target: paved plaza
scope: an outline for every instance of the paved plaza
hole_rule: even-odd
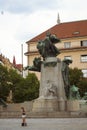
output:
[[[0,119],[0,130],[87,130],[87,118],[38,118],[32,119],[34,118],[28,118],[27,121],[27,126],[23,127],[21,125],[21,121],[23,120],[19,119]]]

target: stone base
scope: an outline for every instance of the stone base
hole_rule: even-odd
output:
[[[58,105],[57,100],[51,99],[36,99],[33,104],[33,108],[32,111],[37,112],[45,112],[58,111]]]
[[[39,98],[34,101],[32,111],[35,112],[52,112],[61,111],[65,111],[66,108],[64,107],[66,106],[65,103],[67,102],[63,101],[57,101],[59,100],[55,98],[51,99],[43,99]]]
[[[67,111],[75,112],[80,110],[80,108],[79,101],[77,100],[71,100],[67,101]]]

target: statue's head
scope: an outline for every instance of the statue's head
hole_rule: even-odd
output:
[[[47,32],[46,34],[47,38],[48,36],[49,38],[52,43],[56,43],[60,42],[60,40],[56,35],[52,34],[49,32]]]
[[[68,59],[64,59],[63,62],[65,62],[68,66],[71,62],[72,64],[72,60]]]
[[[52,43],[56,43],[60,42],[60,40],[57,36],[56,38],[56,35],[51,35],[50,39]]]
[[[52,35],[50,34],[52,33],[48,32],[47,31],[46,36],[50,37]]]
[[[41,54],[42,48],[42,41],[38,41],[37,48]]]

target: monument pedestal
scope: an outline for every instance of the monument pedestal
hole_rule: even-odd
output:
[[[58,99],[43,99],[39,98],[35,100],[33,104],[33,108],[32,111],[35,112],[52,112],[63,111],[67,110],[66,109],[65,105],[66,107],[66,102],[64,101],[58,101]]]
[[[33,108],[32,111],[35,112],[49,112],[58,111],[58,103],[57,99],[36,99],[33,104]]]
[[[32,111],[44,111],[46,112],[55,111],[53,112],[58,111],[65,111],[66,109],[66,99],[64,85],[61,68],[62,67],[62,63],[58,58],[54,57],[48,57],[50,58],[46,58],[44,62],[42,63],[41,70],[41,74],[40,89],[39,98],[35,100],[33,104],[33,108]]]
[[[43,61],[41,61],[41,58],[35,58],[33,62],[33,66],[31,70],[37,71],[41,72],[40,86],[39,97],[38,99],[34,100],[32,111],[32,113],[38,114],[40,111],[42,115],[45,115],[47,113],[46,117],[49,113],[53,114],[52,113],[58,114],[61,113],[65,114],[64,113],[68,114],[67,110],[70,111],[74,111],[78,110],[79,106],[77,101],[67,101],[66,96],[68,97],[69,95],[69,80],[68,82],[69,77],[68,73],[69,69],[68,67],[71,62],[72,64],[72,61],[68,59],[65,59],[62,61],[58,58],[55,57],[59,54],[60,54],[59,50],[56,48],[55,43],[61,42],[60,41],[55,35],[47,34],[46,38],[45,39],[38,42],[37,47],[37,48],[39,52],[43,58]]]
[[[67,101],[66,100],[62,100],[62,99],[58,101],[59,111],[67,111]]]
[[[75,112],[80,110],[79,100],[78,102],[78,100],[68,100],[67,103],[67,111]]]

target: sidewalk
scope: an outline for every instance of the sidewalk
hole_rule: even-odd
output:
[[[0,119],[0,130],[87,130],[87,118],[39,118],[31,119],[33,118],[28,118],[27,120],[26,118],[27,124],[27,126],[23,127],[21,125],[21,121],[23,120],[19,119]]]

